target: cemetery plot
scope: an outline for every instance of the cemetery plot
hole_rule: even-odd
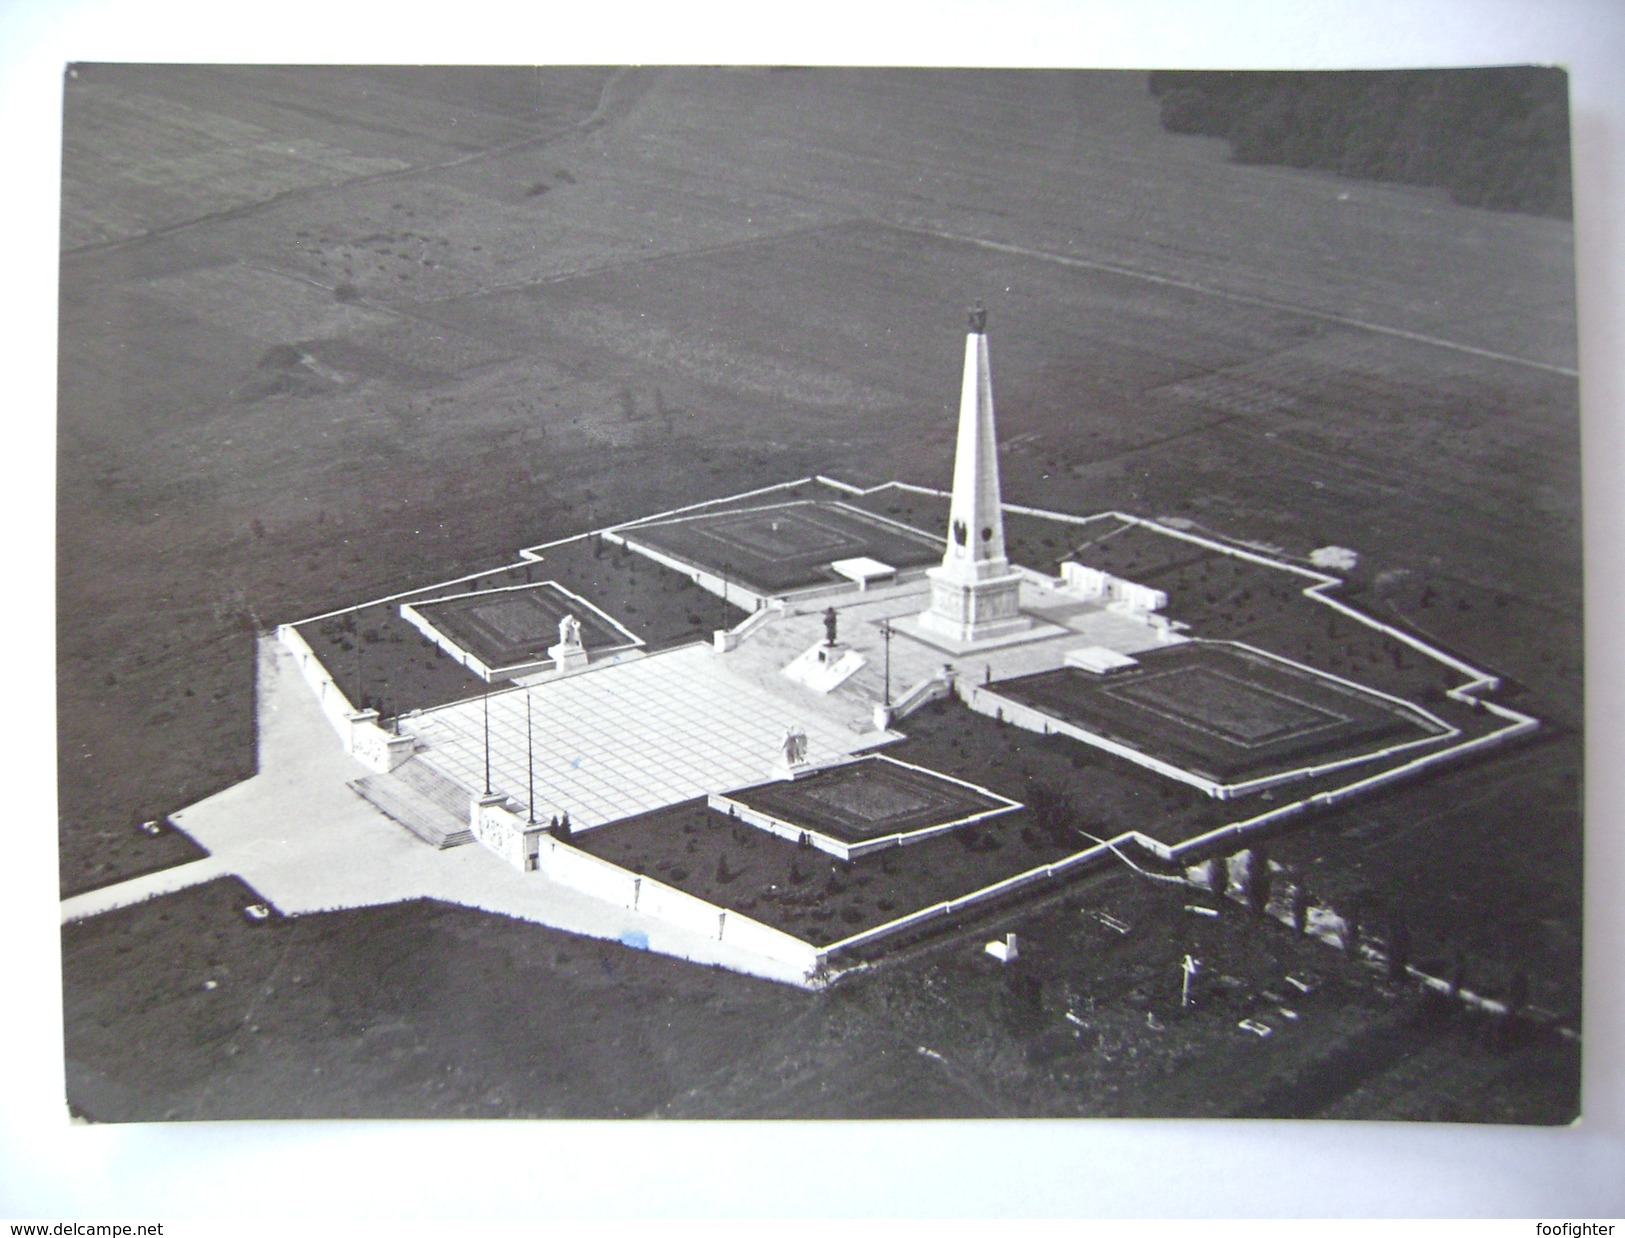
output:
[[[567,614],[580,622],[582,645],[593,653],[640,644],[634,635],[584,599],[550,581],[532,585],[488,591],[432,601],[412,603],[412,609],[429,625],[489,667],[500,668],[545,659],[549,647],[559,643],[559,623]]]
[[[1355,686],[1237,646],[1198,641],[1143,655],[1139,667],[1102,676],[1070,667],[1000,682],[994,694],[1034,709],[1047,716],[1207,778],[1227,782],[1377,754],[1382,750],[1450,734],[1446,727],[1424,713]]]
[[[828,567],[832,561],[868,557],[898,568],[923,567],[937,562],[942,554],[942,542],[923,533],[905,529],[845,505],[834,503],[794,503],[644,524],[624,531],[627,540],[769,595],[843,580]]]

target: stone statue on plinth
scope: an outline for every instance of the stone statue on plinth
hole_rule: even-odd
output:
[[[832,607],[827,608],[823,616],[823,620],[826,636],[825,643],[833,647],[836,643],[837,627],[837,611]]]
[[[808,740],[804,730],[796,725],[786,729],[781,745],[780,756],[775,768],[778,777],[793,779],[802,774],[810,772],[807,758]]]
[[[559,643],[549,648],[547,652],[554,662],[556,671],[563,673],[583,669],[589,662],[588,656],[582,644],[580,623],[573,615],[567,614],[559,622]]]
[[[786,732],[782,745],[784,758],[787,765],[797,765],[806,763],[808,741],[805,731],[798,727],[790,727]]]

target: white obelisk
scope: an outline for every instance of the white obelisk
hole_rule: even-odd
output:
[[[927,572],[932,588],[931,604],[919,619],[921,629],[962,645],[1006,637],[1030,628],[1031,620],[1019,611],[1020,574],[1010,568],[1005,549],[985,310],[979,305],[970,312],[946,553],[940,566]]]

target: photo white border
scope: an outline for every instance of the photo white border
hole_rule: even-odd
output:
[[[0,872],[0,925],[5,943],[0,1028],[0,1217],[511,1218],[618,1215],[735,1216],[1619,1216],[1625,1209],[1625,1058],[1621,1045],[1622,842],[1625,699],[1618,634],[1625,626],[1622,376],[1620,174],[1625,148],[1625,5],[1581,0],[1231,0],[973,0],[879,4],[832,0],[774,11],[762,4],[394,4],[299,0],[234,7],[194,0],[13,0],[0,6],[0,116],[4,117],[8,267],[3,300],[11,422],[24,450],[4,499],[15,546],[5,642],[20,676],[6,729],[5,775],[13,796]],[[1568,1130],[1361,1123],[1070,1122],[860,1123],[841,1130],[843,1171],[832,1181],[773,1150],[829,1138],[788,1124],[708,1123],[703,1131],[660,1123],[249,1123],[68,1127],[63,1106],[54,819],[53,666],[21,651],[53,649],[51,536],[60,74],[66,61],[961,64],[1114,67],[1353,68],[1544,62],[1572,69],[1583,410],[1588,642],[1585,1121]],[[445,1172],[421,1172],[430,1143]]]

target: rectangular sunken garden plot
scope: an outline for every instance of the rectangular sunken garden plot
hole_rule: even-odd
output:
[[[804,834],[810,846],[845,859],[902,844],[910,843],[1020,809],[1021,804],[970,784],[883,756],[875,755],[811,773],[793,781],[777,781],[709,796],[709,807],[798,844]]]
[[[548,648],[560,642],[559,622],[568,614],[580,623],[582,644],[590,656],[638,646],[642,643],[632,632],[579,596],[549,581],[471,593],[401,606],[402,615],[457,656],[466,657],[469,668],[486,677],[536,667],[549,661]]]
[[[1027,811],[1016,811],[933,835],[909,847],[890,846],[848,861],[776,836],[709,807],[705,800],[692,800],[605,825],[572,837],[568,845],[614,865],[820,947],[832,946],[860,934],[920,931],[921,925],[909,919],[926,913],[924,927],[955,925],[944,904],[961,905],[967,915],[1031,882],[1064,881],[1088,863],[1089,842],[1064,829],[1039,826]]]
[[[1198,641],[1144,654],[1137,668],[1100,675],[1070,667],[999,682],[990,694],[1038,711],[1076,738],[1098,737],[1217,785],[1210,795],[1248,789],[1247,783],[1299,772],[1307,775],[1329,764],[1375,758],[1399,748],[1432,742],[1455,732],[1427,712],[1346,682],[1238,646]]]
[[[645,547],[712,574],[726,577],[764,595],[776,595],[802,588],[845,582],[829,565],[840,559],[870,558],[899,569],[926,567],[940,560],[944,548],[939,540],[837,502],[799,502],[660,521],[621,530],[621,535],[633,546]]]

